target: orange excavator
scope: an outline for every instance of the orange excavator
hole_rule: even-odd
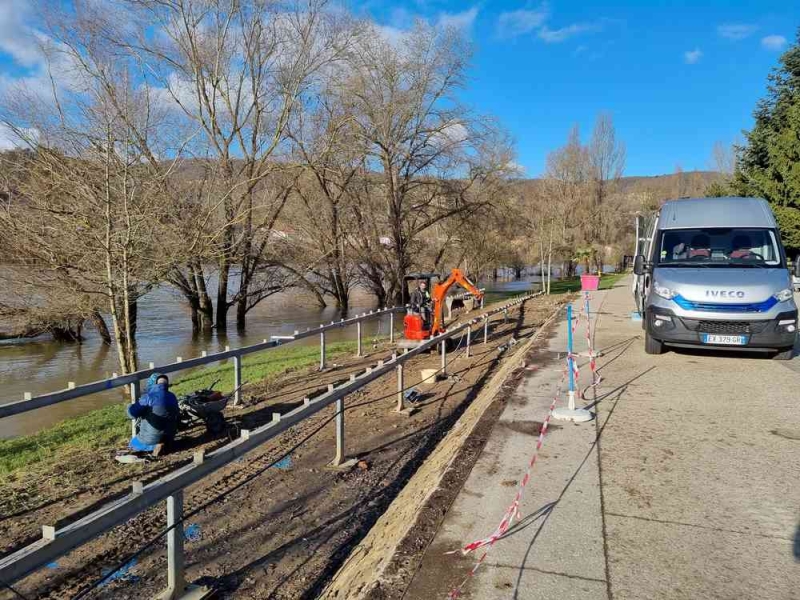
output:
[[[445,299],[449,290],[453,285],[458,284],[474,296],[477,301],[481,301],[484,293],[474,285],[463,273],[460,269],[453,269],[447,279],[442,281],[440,275],[428,273],[411,274],[405,277],[406,286],[409,281],[425,282],[428,290],[431,290],[431,304],[430,315],[426,314],[425,307],[411,306],[404,319],[404,334],[406,345],[417,345],[423,341],[446,331],[444,323],[444,311]],[[433,279],[441,280],[431,286],[431,285]]]

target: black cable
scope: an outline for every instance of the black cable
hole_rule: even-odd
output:
[[[1,586],[9,590],[14,594],[21,600],[29,600],[28,598],[16,589],[11,585],[3,580],[0,580],[0,586]]]
[[[398,392],[402,393],[410,390],[421,384],[419,383],[407,386],[400,390],[396,390],[384,396],[348,406],[345,407],[345,410],[349,410],[374,403],[394,397]],[[461,345],[466,334],[462,334],[462,336],[457,347],[453,351],[453,353],[457,352]],[[435,371],[433,376],[447,369],[445,365],[444,369],[441,367]],[[468,367],[467,370],[471,369],[473,367]],[[464,352],[466,350],[462,350],[460,354]],[[458,357],[454,355],[454,359]]]

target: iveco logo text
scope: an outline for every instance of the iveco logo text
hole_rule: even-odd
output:
[[[706,296],[713,298],[744,298],[746,292],[734,290],[706,290]]]

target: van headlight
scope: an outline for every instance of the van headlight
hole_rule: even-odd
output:
[[[774,295],[774,298],[780,302],[784,302],[789,300],[793,298],[793,291],[787,288],[782,290]]]
[[[659,296],[665,299],[670,300],[677,295],[674,291],[667,287],[659,285],[655,283],[653,285],[653,291]]]

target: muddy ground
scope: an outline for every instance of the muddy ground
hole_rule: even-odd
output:
[[[528,337],[550,315],[559,299],[542,298],[530,301],[504,325],[500,319],[492,325],[488,345],[473,344],[473,356],[467,359],[463,347],[451,355],[448,380],[418,386],[423,395],[418,412],[409,418],[394,413],[396,380],[389,374],[348,397],[346,419],[347,454],[362,459],[361,467],[342,474],[325,468],[334,453],[334,423],[323,424],[333,415],[330,407],[184,492],[186,511],[206,507],[187,520],[187,579],[214,586],[220,597],[290,599],[314,598],[373,524],[514,348],[502,354],[497,351],[513,334],[518,340]],[[109,456],[76,455],[67,465],[0,489],[0,549],[6,554],[39,537],[41,524],[67,523],[128,491],[132,480],[152,480],[189,460],[194,450],[219,446],[228,440],[205,440],[199,430],[188,438],[183,449],[155,463],[139,466],[120,466]],[[89,596],[107,598],[147,598],[166,586],[165,541],[157,538],[166,521],[162,507],[144,513],[26,579],[16,587],[28,597],[73,598],[150,541],[158,540]],[[366,358],[345,360],[325,373],[300,372],[284,376],[268,386],[250,386],[244,406],[232,414],[241,427],[251,429],[270,420],[272,412],[287,412],[308,397],[389,355],[389,348],[376,348]],[[405,368],[407,386],[418,383],[420,369],[440,366],[437,354],[417,357]],[[269,467],[285,451],[320,429],[285,460]],[[0,598],[13,598],[10,592],[0,592]]]

